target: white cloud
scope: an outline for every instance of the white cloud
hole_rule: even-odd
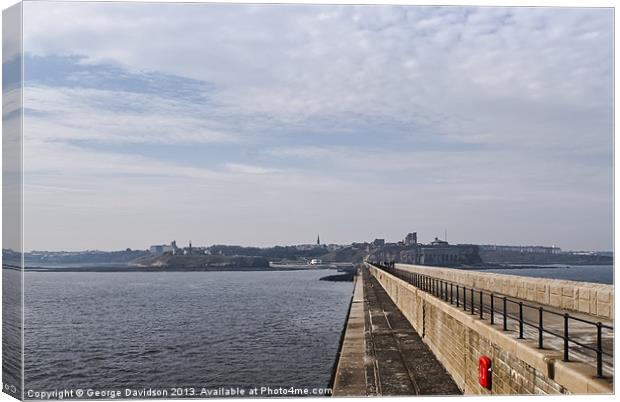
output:
[[[549,118],[548,107],[560,107],[568,114],[582,108],[609,106],[611,98],[612,15],[608,10],[586,9],[473,8],[375,7],[281,7],[277,6],[173,5],[38,3],[26,6],[27,24],[24,31],[27,50],[36,54],[77,54],[87,56],[91,62],[112,61],[135,71],[156,70],[217,83],[221,88],[218,100],[243,115],[255,114],[288,124],[320,118],[344,118],[352,113],[426,125],[437,134],[469,136],[483,129],[503,141],[513,139],[500,131],[502,127],[528,117],[529,109],[536,109]],[[482,105],[497,104],[512,108],[512,118],[496,121],[488,128]],[[576,39],[595,31],[600,33],[595,42]],[[76,22],[56,24],[52,16]]]
[[[27,109],[26,118],[27,129],[25,136],[39,140],[91,140],[99,142],[133,143],[234,142],[241,140],[237,134],[218,128],[219,124],[204,116],[199,106],[188,100],[167,98],[155,95],[132,92],[84,88],[53,87],[38,85],[28,85],[24,91],[24,104]]]
[[[263,174],[276,172],[278,170],[262,167],[236,163],[226,163],[225,168],[231,172],[249,174]]]
[[[554,242],[577,246],[567,222],[578,222],[582,232],[592,235],[582,248],[611,245],[611,188],[613,11],[602,9],[327,6],[233,5],[106,3],[25,3],[25,48],[34,55],[85,56],[84,63],[113,63],[135,74],[153,71],[206,81],[218,88],[212,105],[154,95],[97,89],[28,86],[26,94],[28,137],[32,144],[33,166],[41,187],[46,169],[59,173],[49,185],[61,191],[85,186],[93,190],[69,199],[49,195],[52,188],[34,187],[43,202],[73,202],[86,212],[91,205],[118,207],[107,220],[102,213],[97,222],[103,234],[128,218],[124,211],[136,211],[131,221],[144,228],[122,235],[125,242],[145,234],[164,234],[148,218],[155,215],[164,228],[191,228],[195,240],[204,226],[220,233],[221,241],[252,242],[253,230],[272,229],[260,239],[266,244],[285,241],[301,231],[316,232],[315,226],[331,227],[339,242],[370,238],[379,226],[392,233],[418,228],[420,232],[442,230],[446,222],[462,228],[450,231],[465,241]],[[231,160],[223,162],[219,171],[162,162],[134,155],[118,155],[82,150],[55,141],[86,140],[117,143],[254,143],[262,147],[263,162]],[[309,133],[350,133],[347,144],[331,145],[311,140]],[[273,147],[275,130],[294,145]],[[309,168],[293,168],[296,159],[317,162]],[[116,198],[125,191],[129,198]]]

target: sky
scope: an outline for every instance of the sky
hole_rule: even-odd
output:
[[[24,7],[24,221],[26,250],[141,249],[175,240],[181,245],[234,244],[264,246],[314,242],[318,233],[324,243],[347,243],[382,238],[395,242],[413,230],[424,243],[447,232],[450,243],[554,245],[571,250],[612,250],[613,228],[613,13],[612,9],[455,7],[25,2]]]

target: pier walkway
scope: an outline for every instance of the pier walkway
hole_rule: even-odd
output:
[[[356,283],[355,290],[334,384],[334,396],[397,395],[453,395],[462,393],[449,374],[422,340],[379,283],[365,267]]]

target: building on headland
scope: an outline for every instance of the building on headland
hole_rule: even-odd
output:
[[[371,243],[373,247],[381,247],[385,246],[385,241],[384,239],[380,239],[376,238],[378,239],[373,239],[375,240]]]
[[[369,256],[369,261],[391,261],[411,264],[441,266],[449,266],[477,265],[482,263],[479,253],[479,249],[477,245],[464,244],[450,244],[446,241],[437,238],[429,244],[422,244],[417,242],[417,232],[411,232],[405,238],[405,240],[398,243],[373,242],[370,247]]]
[[[479,245],[481,251],[504,252],[528,253],[547,254],[558,254],[562,253],[561,248],[553,246],[521,246],[499,245]]]
[[[586,265],[609,265],[613,264],[613,252],[605,253],[601,253],[589,251],[580,252],[576,251],[564,251],[560,248],[555,246],[527,246],[495,245],[480,245],[480,255],[485,263],[498,264],[530,264],[534,265],[541,264],[563,264]]]
[[[441,240],[437,237],[435,237],[433,241],[430,244],[433,246],[447,246],[450,244],[445,240]]]
[[[168,246],[168,244],[160,245],[154,245],[150,246],[149,250],[151,254],[155,255],[153,256],[158,256],[169,253],[170,254],[176,254],[178,250],[176,243],[177,242],[173,240]]]
[[[403,242],[405,246],[410,246],[417,245],[417,232],[413,232],[407,234]]]
[[[335,248],[338,245],[333,245],[321,244],[320,237],[320,235],[317,235],[316,242],[312,243],[305,244],[301,244],[293,245],[294,248],[300,251],[305,251],[314,250],[318,248],[327,248],[331,250]]]

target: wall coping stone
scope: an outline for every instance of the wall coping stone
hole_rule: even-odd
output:
[[[397,263],[396,268],[419,273],[459,283],[482,290],[530,301],[543,305],[576,312],[613,321],[614,317],[614,285],[587,282],[531,277],[476,271],[464,269],[406,264]]]

